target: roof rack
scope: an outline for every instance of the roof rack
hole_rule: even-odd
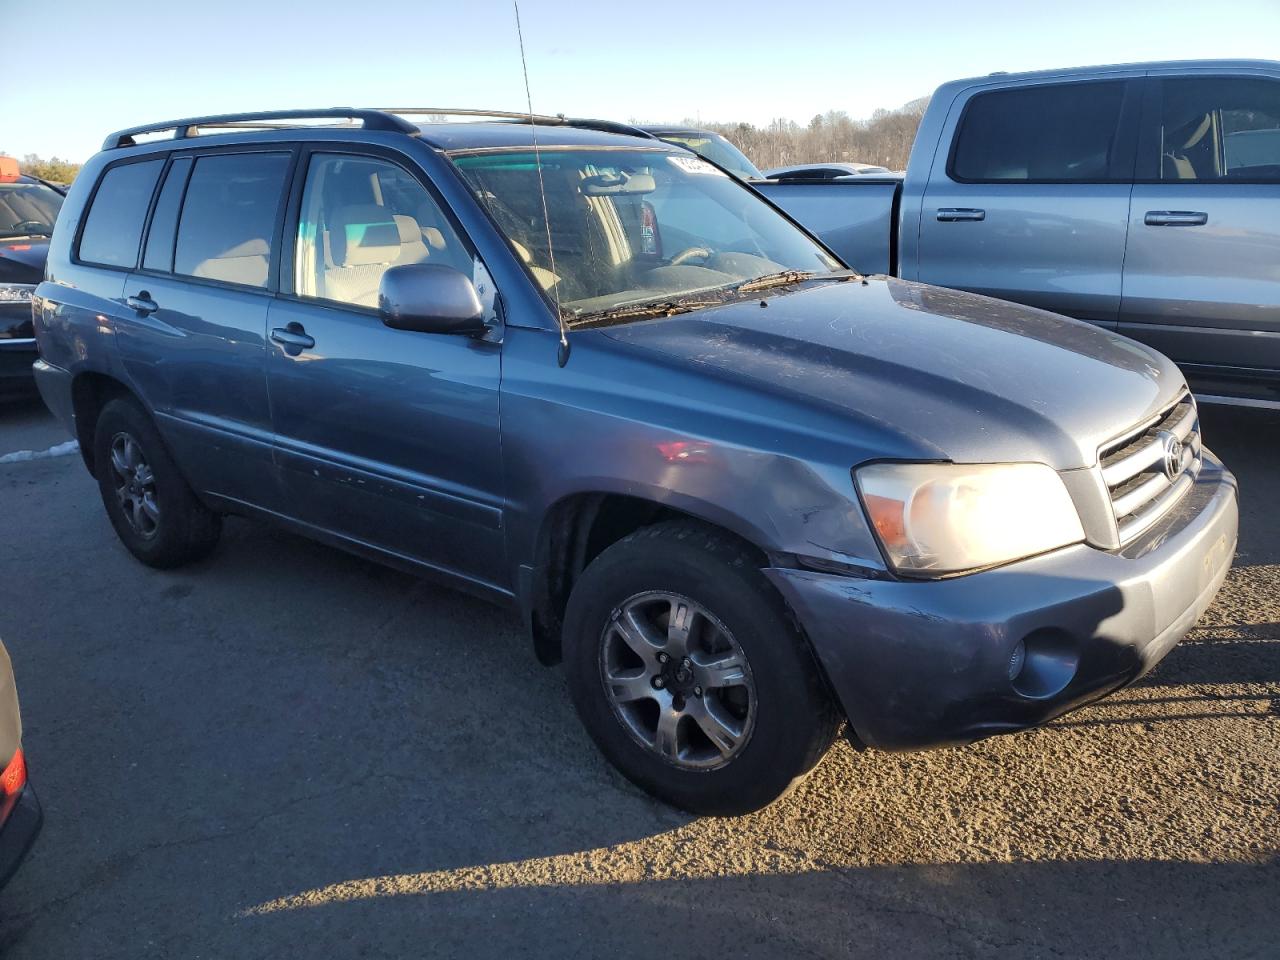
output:
[[[652,139],[653,135],[635,126],[613,121],[519,112],[461,108],[412,107],[408,108],[327,108],[212,115],[143,125],[115,132],[106,138],[102,149],[109,150],[136,145],[135,136],[173,130],[173,140],[184,139],[197,135],[200,128],[231,129],[280,129],[283,125],[279,121],[330,119],[360,123],[363,129],[419,136],[419,128],[406,120],[405,116],[451,116],[496,119],[511,122],[566,126]]]
[[[143,125],[115,132],[106,138],[102,149],[107,150],[136,145],[136,135],[173,130],[173,140],[190,138],[199,127],[276,129],[279,125],[275,121],[319,119],[340,119],[350,122],[359,121],[364,129],[418,135],[418,128],[402,118],[385,111],[353,108],[320,108],[212,115]]]
[[[385,113],[400,116],[416,116],[431,115],[448,117],[452,116],[499,119],[517,122],[576,127],[602,132],[636,136],[648,139],[655,139],[653,135],[633,125],[607,120],[568,117],[563,114],[550,115],[513,111],[427,107],[402,108],[382,107],[377,109]]]

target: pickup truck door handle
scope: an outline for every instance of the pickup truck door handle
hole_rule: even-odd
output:
[[[141,291],[136,295],[127,297],[125,301],[126,306],[133,310],[142,316],[147,316],[155,312],[159,309],[159,305],[152,299],[147,291]]]
[[[316,345],[314,338],[306,334],[305,330],[302,325],[292,321],[285,328],[273,328],[270,333],[271,340],[285,347],[287,351],[299,351],[312,348]]]
[[[941,222],[978,221],[984,221],[986,215],[984,209],[970,208],[939,208],[937,212],[937,220]]]
[[[1207,213],[1190,211],[1150,211],[1145,214],[1144,223],[1150,226],[1193,226],[1206,225],[1208,218]]]

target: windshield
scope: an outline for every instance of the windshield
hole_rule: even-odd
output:
[[[714,133],[698,134],[673,134],[658,134],[664,141],[685,147],[741,177],[748,179],[763,179],[763,174],[740,150],[724,137]]]
[[[548,255],[546,222],[539,190],[538,167],[531,149],[519,149],[454,154],[454,162],[544,289],[555,293],[568,320],[647,302],[678,300],[701,292],[735,288],[744,282],[788,272],[829,273],[842,269],[820,246],[744,185],[696,156],[645,148],[553,148],[540,151],[555,260]]]
[[[0,237],[29,236],[50,236],[59,210],[63,202],[63,196],[45,184],[24,182],[8,183],[0,182]]]

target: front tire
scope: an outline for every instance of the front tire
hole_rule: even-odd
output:
[[[648,792],[676,806],[699,814],[734,815],[755,811],[783,795],[818,762],[834,738],[839,721],[813,657],[778,596],[745,548],[726,534],[693,522],[677,521],[644,528],[608,548],[588,566],[573,588],[566,612],[564,634],[565,660],[571,693],[580,718],[603,753],[626,777]]]
[[[219,516],[201,504],[175,464],[151,418],[135,400],[123,397],[108,401],[96,422],[93,445],[95,471],[106,512],[120,540],[138,560],[155,568],[173,568],[207,555],[216,545],[222,528]]]

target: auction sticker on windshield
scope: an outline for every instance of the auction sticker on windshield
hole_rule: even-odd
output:
[[[708,162],[697,157],[691,156],[667,156],[668,161],[686,173],[710,175],[724,177],[728,175]]]

